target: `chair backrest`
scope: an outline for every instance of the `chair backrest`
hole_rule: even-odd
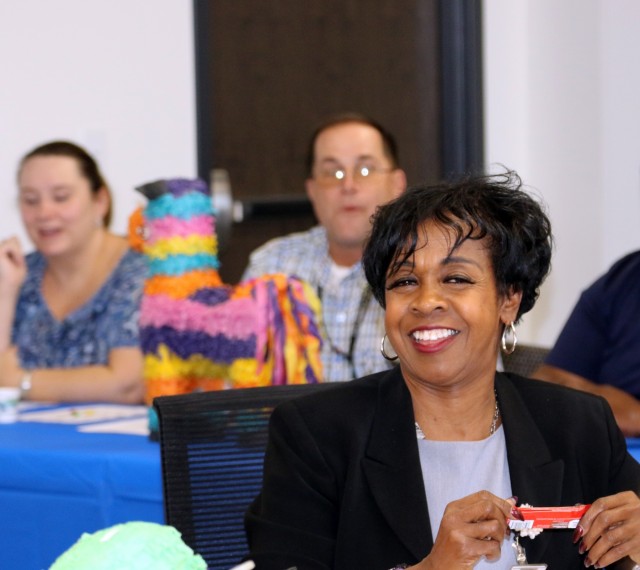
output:
[[[505,371],[515,373],[526,377],[530,377],[539,365],[543,363],[545,358],[550,350],[549,348],[531,345],[518,344],[514,352],[510,355],[502,354],[503,365]]]
[[[158,415],[162,463],[165,521],[180,532],[184,541],[207,561],[209,570],[226,570],[237,564],[248,551],[244,529],[244,513],[259,491],[262,483],[263,460],[267,439],[268,420],[274,407],[282,401],[314,391],[329,388],[331,384],[304,384],[204,392],[155,398],[154,407]]]

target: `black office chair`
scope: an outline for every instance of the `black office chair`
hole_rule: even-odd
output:
[[[515,373],[526,377],[530,377],[539,365],[543,363],[545,358],[550,350],[549,348],[531,345],[522,344],[518,344],[514,352],[510,355],[502,354],[503,365],[505,371]]]
[[[162,463],[165,522],[177,528],[185,542],[206,560],[209,570],[227,570],[238,563],[248,552],[243,523],[244,512],[260,490],[269,416],[276,405],[282,401],[318,390],[330,388],[332,384],[306,384],[228,390],[159,397],[153,401],[158,416]]]

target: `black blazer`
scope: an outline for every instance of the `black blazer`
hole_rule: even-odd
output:
[[[258,570],[283,570],[287,569],[386,570],[399,563],[416,564],[428,554],[433,544],[415,431],[411,398],[398,368],[344,384],[279,405],[272,415],[265,465],[263,489],[250,508],[245,520],[251,555]],[[519,500],[536,506],[562,506],[592,502],[597,498],[625,490],[640,491],[640,465],[627,453],[625,441],[605,399],[552,384],[497,372],[495,381],[505,434],[512,489]],[[570,530],[543,531],[535,540],[523,539],[529,562],[546,562],[551,570],[568,570],[585,568]]]

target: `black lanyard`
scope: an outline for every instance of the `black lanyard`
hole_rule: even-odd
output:
[[[351,371],[351,378],[356,379],[356,373],[353,358],[355,346],[359,330],[366,313],[367,307],[372,297],[371,289],[366,285],[361,294],[358,309],[350,337],[348,352],[342,350],[334,344],[331,338],[325,321],[324,308],[322,308],[322,317],[324,330],[326,338],[332,351],[345,359],[347,362]],[[323,298],[323,290],[322,286],[318,286],[317,293],[322,304]]]

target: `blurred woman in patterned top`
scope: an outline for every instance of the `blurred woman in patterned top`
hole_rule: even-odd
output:
[[[9,237],[0,242],[0,386],[20,386],[23,398],[46,401],[106,401],[136,404],[142,400],[143,390],[142,374],[143,360],[138,344],[138,310],[146,268],[142,255],[129,250],[126,238],[113,234],[108,228],[111,216],[110,192],[95,160],[81,147],[67,141],[54,141],[35,148],[22,159],[18,168],[19,206],[22,220],[36,251],[25,256],[17,237]]]

